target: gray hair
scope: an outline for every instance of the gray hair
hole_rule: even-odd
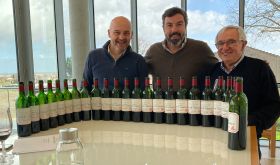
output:
[[[237,30],[237,31],[239,35],[239,40],[243,41],[247,41],[246,35],[242,27],[233,25],[229,25],[224,27],[217,33],[215,40],[215,43],[219,42],[216,40],[218,40],[218,36],[226,30],[230,29],[234,29]]]

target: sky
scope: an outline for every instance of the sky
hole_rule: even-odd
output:
[[[187,12],[189,20],[187,28],[187,37],[193,38],[206,42],[215,53],[216,49],[214,43],[215,35],[222,26],[230,24],[237,24],[233,22],[231,8],[236,8],[238,4],[238,0],[188,0],[187,4],[188,8]],[[53,1],[49,0],[40,1],[34,0],[30,0],[31,24],[32,32],[33,54],[35,72],[57,72],[54,26]],[[162,29],[162,25],[161,16],[165,9],[175,6],[180,6],[180,0],[138,0],[138,24],[139,28],[138,33],[140,48],[139,53],[144,54],[146,50],[152,43],[162,41],[164,37]],[[7,73],[16,73],[16,55],[14,35],[14,30],[12,4],[12,0],[0,0],[0,69],[0,74]],[[119,15],[123,15],[130,18],[130,0],[109,0],[105,3],[101,0],[95,0],[96,36],[97,47],[101,47],[108,39],[107,34],[107,29],[112,18]],[[280,47],[279,35],[275,35],[269,38],[260,40],[253,34],[247,34],[249,46],[272,53],[280,55]],[[68,0],[63,0],[64,8],[64,24],[66,51],[66,57],[71,56],[71,48],[70,37]],[[118,7],[121,6],[122,10]]]

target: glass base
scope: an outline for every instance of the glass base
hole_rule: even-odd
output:
[[[2,155],[1,153],[0,158],[0,164],[3,165],[9,165],[13,164],[14,160],[13,161],[14,155],[10,154],[8,154]]]

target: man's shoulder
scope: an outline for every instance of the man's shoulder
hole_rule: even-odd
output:
[[[163,48],[162,43],[163,42],[155,42],[157,43],[153,43],[150,47],[149,49],[154,49]]]
[[[96,57],[104,54],[105,53],[104,48],[98,48],[93,50],[92,49],[89,53],[89,56],[94,57]]]
[[[200,46],[207,45],[207,43],[203,41],[190,38],[187,38],[187,44],[189,45],[196,46]]]
[[[268,63],[266,61],[256,58],[245,56],[244,58],[245,62],[249,65],[254,65],[258,66],[267,65]]]

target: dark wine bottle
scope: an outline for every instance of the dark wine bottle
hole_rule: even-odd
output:
[[[92,100],[91,98],[92,114],[92,119],[95,120],[101,120],[101,91],[98,86],[98,81],[97,77],[94,81],[94,83],[93,88],[91,92]]]
[[[109,86],[109,82],[107,78],[104,78],[103,84],[102,95],[101,101],[102,109],[102,119],[105,120],[111,120],[111,112],[112,110],[111,111],[112,105],[111,107],[112,102],[111,97],[111,93],[108,86]]]
[[[212,90],[210,86],[210,76],[206,76],[205,79],[205,86],[204,90],[202,94],[201,107],[202,125],[203,126],[207,127],[211,127],[214,126],[214,102],[212,98],[213,94],[212,95]]]
[[[82,84],[83,87],[82,88],[80,93],[81,95],[81,119],[85,121],[91,120],[91,100],[90,95],[88,91],[88,84],[87,80],[84,80]]]
[[[134,88],[132,92],[131,106],[132,112],[132,121],[137,122],[141,122],[142,120],[142,105],[141,101],[142,95],[141,95],[142,93],[140,88],[139,87],[139,80],[136,76],[134,79]]]
[[[156,84],[154,92],[153,107],[154,119],[153,119],[155,123],[163,123],[165,122],[164,117],[165,116],[164,113],[164,93],[161,88],[161,80],[158,76],[156,79]]]
[[[58,121],[58,125],[60,126],[65,124],[65,106],[64,97],[61,91],[60,85],[60,81],[58,78],[56,81],[56,89],[55,93],[57,100],[57,111],[58,115],[57,117]]]
[[[35,96],[34,91],[34,85],[32,81],[29,81],[29,93],[27,99],[28,97],[28,102],[30,107],[31,115],[31,123],[32,133],[35,133],[40,132],[40,118],[39,103],[38,98]]]
[[[63,92],[65,104],[65,122],[68,123],[72,123],[73,121],[72,113],[73,113],[72,97],[72,95],[68,88],[68,83],[67,79],[64,79],[64,87]]]
[[[154,100],[152,100],[154,96],[153,95],[153,91],[150,87],[150,83],[149,80],[150,80],[147,76],[145,79],[145,88],[143,92],[142,102],[143,122],[147,123],[151,123],[153,118],[153,104],[152,106],[153,101]]]
[[[47,96],[44,92],[44,89],[43,80],[39,80],[39,92],[37,96],[39,102],[40,116],[40,126],[42,131],[48,130],[49,128],[49,109],[47,100]]]
[[[32,131],[31,130],[31,112],[29,106],[28,100],[24,92],[24,84],[23,82],[19,82],[19,95],[17,99],[15,104],[16,108],[16,112],[17,128],[18,135],[19,137],[23,137],[30,136]]]
[[[228,119],[228,148],[232,149],[233,150],[244,150],[246,147],[246,140],[247,136],[246,132],[247,124],[248,102],[246,95],[243,92],[243,78],[241,77],[237,77],[236,80],[235,89],[236,95],[233,96],[230,102],[229,108]]]
[[[77,88],[77,84],[76,79],[72,79],[72,93],[71,91],[72,97],[73,112],[72,115],[73,113],[73,118],[72,118],[74,122],[82,121],[81,120],[81,98],[80,93]]]
[[[47,82],[48,86],[47,98],[49,107],[49,111],[50,117],[49,115],[50,128],[54,128],[58,126],[57,113],[57,99],[54,93],[53,94],[52,85],[52,80],[48,80]]]
[[[124,78],[124,88],[122,92],[122,120],[125,121],[131,121],[131,92],[129,86],[129,80],[128,78]]]
[[[187,93],[187,89],[185,87],[185,79],[181,77],[180,76],[179,83],[179,90],[177,91],[176,108],[177,120],[177,124],[182,125],[184,125],[189,124],[188,107]]]
[[[228,125],[228,120],[229,104],[230,100],[234,94],[234,93],[232,89],[232,78],[231,76],[227,76],[227,79],[226,84],[227,88],[223,95],[222,109],[221,113],[222,121],[222,129],[225,131],[227,131]]]
[[[218,84],[214,94],[215,98],[214,103],[214,127],[219,128],[221,128],[222,124],[221,112],[222,110],[223,92],[224,94],[223,89],[223,78],[224,77],[220,76],[218,78]]]
[[[191,126],[196,126],[201,125],[201,115],[200,98],[200,92],[197,85],[197,78],[198,77],[194,76],[192,78],[192,88],[190,89],[189,96],[188,106],[189,114],[189,121]]]
[[[173,89],[173,79],[169,77],[168,78],[168,88],[166,92],[165,93],[164,107],[165,109],[165,122],[168,124],[175,124],[176,122],[176,106],[175,93]]]
[[[114,121],[120,121],[121,119],[121,92],[119,88],[119,82],[117,78],[114,78],[114,87],[112,91],[112,117]]]

